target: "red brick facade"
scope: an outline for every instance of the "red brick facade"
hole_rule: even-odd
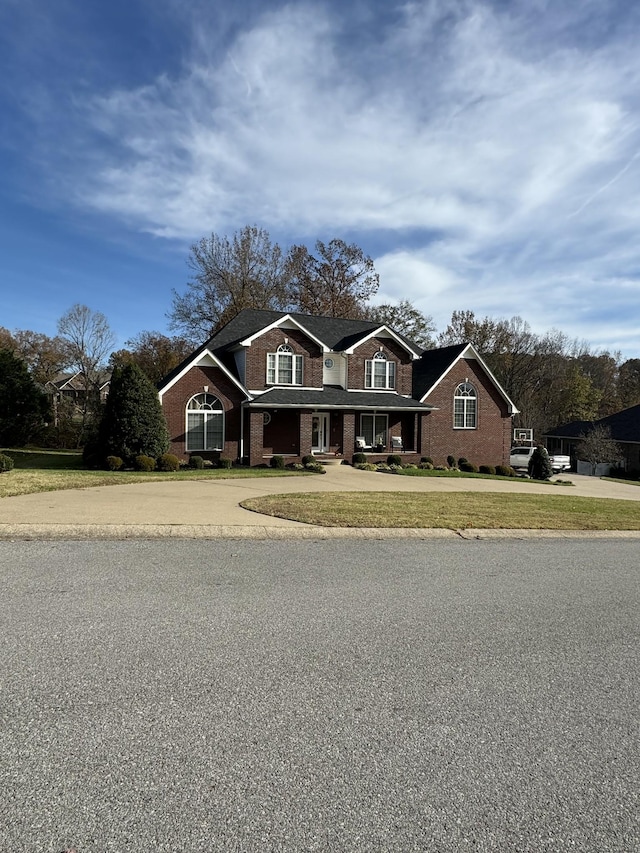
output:
[[[384,405],[378,405],[376,412],[388,418],[387,445],[378,457],[385,458],[392,450],[391,437],[401,437],[406,461],[418,461],[421,456],[430,456],[436,464],[446,464],[447,456],[465,457],[476,465],[508,464],[511,433],[510,411],[506,400],[478,361],[469,358],[456,361],[424,403],[437,407],[436,411],[415,411],[419,404],[411,401],[414,411],[385,411]],[[259,396],[250,408],[243,406],[248,398],[241,388],[220,367],[192,366],[162,393],[162,403],[170,433],[172,453],[184,460],[190,455],[185,449],[186,407],[191,397],[204,392],[205,387],[222,402],[225,419],[223,451],[197,453],[207,458],[242,459],[252,465],[265,464],[272,455],[284,455],[288,461],[297,461],[312,452],[312,423],[314,411],[310,408],[291,408],[291,398],[279,408],[276,404],[258,409]],[[349,461],[355,451],[355,437],[363,433],[359,397],[365,398],[366,362],[381,350],[396,366],[396,392],[404,398],[411,398],[413,365],[411,354],[391,337],[367,339],[347,357],[347,390],[353,391],[354,408],[340,407],[329,411],[328,453],[341,454]],[[296,386],[286,386],[291,393],[299,393],[304,401],[305,389],[322,389],[324,352],[315,341],[298,329],[273,328],[252,339],[251,345],[245,348],[244,375],[237,378],[250,391],[267,391],[267,355],[286,343],[304,360],[302,387],[296,392]],[[477,420],[475,429],[455,429],[453,423],[454,393],[458,383],[469,381],[477,390]],[[399,400],[395,393],[383,393],[378,396],[392,407]],[[320,402],[316,411],[324,411]]]

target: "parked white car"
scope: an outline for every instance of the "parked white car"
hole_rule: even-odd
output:
[[[510,458],[510,466],[516,470],[528,470],[529,461],[535,449],[536,448],[532,446],[511,447]],[[571,466],[571,461],[569,456],[565,455],[550,455],[551,466],[554,473],[558,473],[570,470]]]

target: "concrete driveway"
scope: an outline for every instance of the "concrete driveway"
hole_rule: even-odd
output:
[[[254,513],[240,507],[239,503],[248,498],[264,495],[328,491],[349,492],[375,491],[398,492],[467,492],[563,494],[638,501],[640,510],[640,487],[630,484],[619,484],[579,475],[564,475],[576,485],[567,488],[517,479],[509,481],[475,479],[415,478],[360,471],[346,465],[327,466],[327,474],[301,477],[179,481],[164,481],[51,492],[6,498],[0,500],[0,538],[156,538],[160,537],[211,538],[247,536],[254,538],[323,538],[340,536],[429,538],[434,536],[453,537],[462,535],[453,531],[436,530],[323,528]],[[484,531],[483,536],[524,535],[524,531]],[[577,535],[573,533],[531,531],[526,535]],[[624,536],[637,534],[616,532],[608,535]],[[478,531],[466,531],[464,535],[479,535]]]

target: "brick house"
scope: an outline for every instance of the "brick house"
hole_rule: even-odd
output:
[[[371,322],[248,309],[241,312],[159,383],[159,394],[171,438],[171,451],[183,460],[194,453],[213,460],[224,457],[254,465],[264,464],[274,455],[283,455],[289,463],[308,455],[350,457],[360,449],[376,460],[398,451],[409,461],[428,455],[437,463],[446,462],[446,455],[465,456],[478,464],[508,463],[511,417],[517,410],[470,345],[425,351],[389,327]]]

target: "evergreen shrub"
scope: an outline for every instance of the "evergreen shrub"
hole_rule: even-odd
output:
[[[153,457],[141,454],[134,458],[134,464],[135,470],[146,472],[154,471],[156,468],[156,461]]]
[[[218,462],[220,468],[223,469],[231,469],[232,467],[232,460],[228,458],[222,457],[221,457]]]
[[[480,465],[479,468],[479,472],[482,473],[491,475],[495,475],[496,473],[496,469],[494,466],[488,465]]]
[[[115,455],[111,455],[106,458],[106,465],[108,470],[112,471],[116,471],[121,470],[124,464],[123,459]]]
[[[457,467],[460,468],[463,464],[468,462],[467,458],[463,456],[461,456],[460,458],[459,456],[457,463]]]
[[[450,468],[455,468],[456,466],[456,461],[454,456],[452,455],[448,455],[447,458],[447,466]]]
[[[367,458],[366,453],[358,452],[353,455],[352,460],[352,465],[359,465],[367,463]]]
[[[478,469],[476,465],[466,460],[459,460],[459,466],[460,471],[468,473],[478,473]]]
[[[553,472],[548,452],[544,446],[540,445],[535,448],[529,460],[528,469],[529,476],[533,479],[540,480],[547,480],[552,476]]]
[[[422,456],[420,460],[421,463],[429,463],[433,466],[433,459],[429,456]]]
[[[510,477],[514,477],[515,473],[514,469],[509,466],[503,465],[498,465],[495,470],[497,475]]]
[[[280,470],[285,468],[285,460],[283,456],[279,455],[275,455],[271,457],[270,464],[271,468]]]
[[[6,454],[0,453],[0,473],[8,472],[14,468],[14,461],[12,457]]]
[[[392,454],[387,457],[387,465],[393,465],[402,466],[402,458],[400,455]]]
[[[180,460],[174,455],[169,453],[165,453],[158,458],[157,465],[158,470],[163,471],[178,471],[180,467]]]
[[[303,466],[310,465],[308,464],[312,464],[315,462],[315,458],[313,455],[309,454],[304,456],[303,456],[301,461]]]

